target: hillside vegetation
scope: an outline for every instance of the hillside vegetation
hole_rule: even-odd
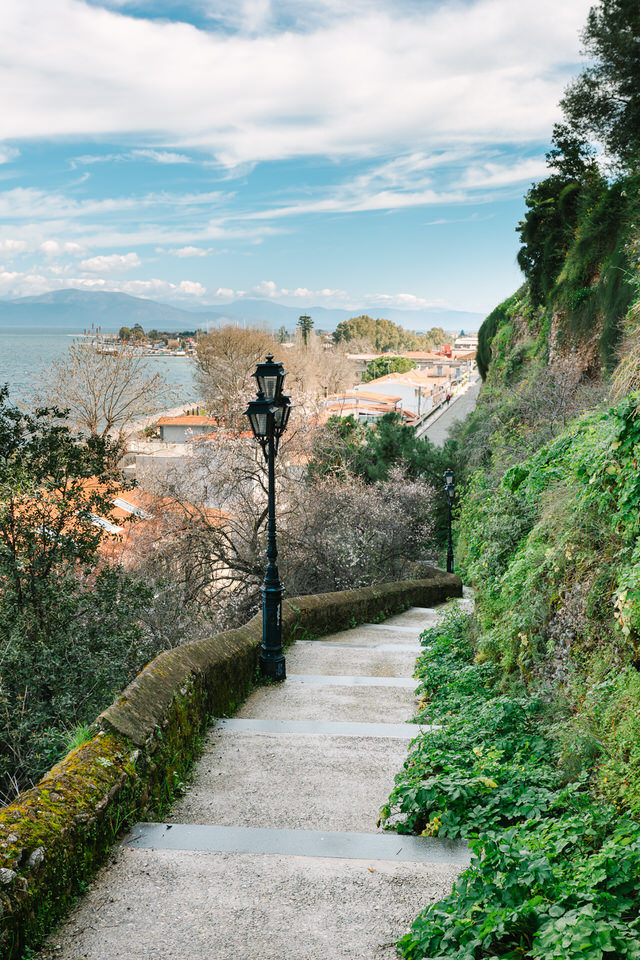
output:
[[[449,897],[425,910],[400,945],[405,958],[553,958],[640,958],[640,344],[640,125],[640,9],[628,0],[604,0],[591,10],[583,38],[592,64],[570,85],[562,102],[566,122],[555,128],[547,178],[528,190],[525,216],[519,227],[524,285],[486,318],[479,335],[478,362],[484,382],[476,412],[455,430],[448,447],[459,482],[456,555],[460,574],[475,589],[476,609],[473,618],[454,618],[424,635],[425,652],[418,666],[423,711],[444,730],[415,743],[381,819],[395,817],[401,830],[429,835],[472,837],[474,860]]]

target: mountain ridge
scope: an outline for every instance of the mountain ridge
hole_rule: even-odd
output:
[[[219,325],[226,321],[232,323],[265,324],[274,331],[283,325],[292,331],[300,314],[309,313],[314,319],[316,329],[334,329],[340,322],[365,313],[386,318],[408,329],[423,332],[431,327],[440,326],[456,332],[460,329],[477,330],[485,314],[434,307],[414,311],[393,307],[381,311],[368,308],[349,310],[316,306],[294,307],[273,301],[250,298],[231,301],[225,304],[187,309],[158,301],[114,291],[88,291],[69,288],[39,295],[0,301],[0,327],[25,324],[56,328],[66,326],[81,330],[99,325],[105,332],[115,332],[122,326],[131,326],[138,322],[146,329],[194,329],[199,325]]]

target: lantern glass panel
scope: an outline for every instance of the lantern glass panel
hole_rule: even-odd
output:
[[[291,410],[291,405],[289,397],[283,397],[281,403],[276,408],[274,412],[275,433],[279,436],[284,432],[287,426]]]
[[[269,415],[267,412],[249,411],[248,416],[251,424],[252,430],[256,438],[264,438],[268,436],[268,419]]]
[[[257,381],[258,387],[265,399],[271,401],[280,399],[285,375],[285,371],[283,365],[278,362],[274,362],[272,354],[268,354],[265,361],[258,364],[256,370],[253,375]]]
[[[281,378],[277,373],[276,375],[258,376],[257,377],[259,388],[263,393],[267,400],[273,400],[276,396],[278,389],[278,383]]]
[[[454,482],[454,474],[452,470],[448,470],[444,472],[445,485],[452,485]]]

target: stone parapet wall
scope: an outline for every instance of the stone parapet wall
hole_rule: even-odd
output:
[[[119,835],[136,821],[158,817],[175,796],[190,767],[210,721],[230,713],[245,699],[255,679],[263,621],[259,614],[245,626],[162,653],[150,663],[94,723],[95,735],[52,768],[36,787],[20,795],[14,803],[0,810],[0,959],[17,960],[27,946],[34,948],[64,912],[104,859]],[[425,578],[336,593],[294,598],[283,603],[283,635],[285,643],[317,637],[363,622],[383,619],[410,606],[432,606],[463,593],[460,579],[435,569],[425,572]]]

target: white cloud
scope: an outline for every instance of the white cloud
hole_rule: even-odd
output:
[[[174,248],[167,251],[170,254],[179,258],[198,257],[206,257],[211,250],[189,245],[184,247],[176,249]]]
[[[442,301],[438,300],[431,300],[411,294],[405,293],[400,293],[396,294],[369,294],[364,297],[365,301],[370,304],[376,306],[396,307],[411,310],[419,310],[434,306],[443,306]]]
[[[42,241],[40,245],[40,250],[48,257],[52,257],[59,256],[62,252],[61,244],[57,241],[53,240]]]
[[[278,300],[299,300],[320,302],[325,301],[352,301],[347,292],[343,290],[326,288],[314,290],[305,287],[287,288],[281,288],[272,280],[260,282],[248,291],[224,291],[225,294],[234,295],[240,299],[244,297],[273,299]],[[220,289],[217,295],[222,295]]]
[[[11,162],[20,156],[20,152],[17,148],[4,144],[0,144],[0,164],[3,164]]]
[[[205,296],[206,288],[198,282],[190,281],[182,281],[176,284],[168,281],[156,278],[145,280],[135,280],[123,282],[109,281],[102,278],[77,278],[66,283],[70,285],[92,289],[113,290],[124,292],[134,296],[153,299],[187,299]]]
[[[360,156],[419,147],[428,152],[442,145],[545,140],[558,113],[556,103],[578,61],[579,33],[593,0],[540,0],[535,4],[498,0],[471,0],[465,3],[355,3],[340,13],[337,3],[313,4],[319,15],[306,19],[304,39],[296,32],[295,5],[286,6],[290,20],[281,30],[267,1],[251,0],[242,4],[238,33],[199,30],[190,25],[129,17],[75,0],[5,0],[0,18],[0,83],[15,92],[3,105],[3,136],[8,139],[136,133],[139,142],[158,141],[159,132],[175,147],[208,150],[225,164],[309,155]],[[185,154],[149,147],[156,163]]]
[[[229,288],[217,288],[213,298],[225,300],[249,298],[271,299],[294,305],[316,306],[328,306],[349,309],[363,308],[368,306],[372,309],[393,307],[409,310],[421,310],[436,306],[442,307],[447,306],[441,299],[426,298],[412,293],[370,293],[363,296],[355,296],[346,290],[329,288],[311,289],[303,286],[292,288],[280,287],[274,280],[260,282],[246,292]]]
[[[545,161],[541,159],[530,159],[511,164],[487,163],[479,166],[475,165],[468,168],[461,179],[461,186],[466,189],[492,189],[519,184],[536,180],[548,175],[549,171]]]
[[[123,281],[105,277],[69,276],[67,270],[62,270],[63,276],[55,275],[46,276],[35,272],[10,271],[0,267],[0,296],[13,298],[36,295],[54,290],[72,288],[88,290],[98,290],[128,293],[133,296],[170,301],[182,301],[202,298],[206,293],[206,288],[200,282],[187,280],[175,283],[156,278],[147,280]]]
[[[0,254],[10,258],[23,253],[28,249],[28,245],[25,240],[5,239],[0,239]]]
[[[250,296],[262,298],[275,298],[282,295],[282,291],[278,289],[278,288],[274,281],[260,281],[250,292]]]
[[[46,292],[54,288],[51,280],[41,275],[31,272],[6,271],[0,268],[0,295],[11,298],[17,298],[22,296],[35,295]]]
[[[131,252],[123,255],[115,254],[97,256],[81,261],[80,266],[83,270],[93,273],[102,274],[118,273],[127,270],[136,268],[141,265],[141,261],[136,252]]]
[[[141,158],[148,159],[161,164],[182,164],[191,163],[192,159],[186,155],[173,152],[150,149],[136,149],[130,154],[134,158]]]
[[[47,258],[59,257],[65,254],[81,255],[84,251],[84,247],[80,244],[72,241],[60,242],[56,240],[49,239],[44,241],[39,244],[40,251],[44,253]]]

